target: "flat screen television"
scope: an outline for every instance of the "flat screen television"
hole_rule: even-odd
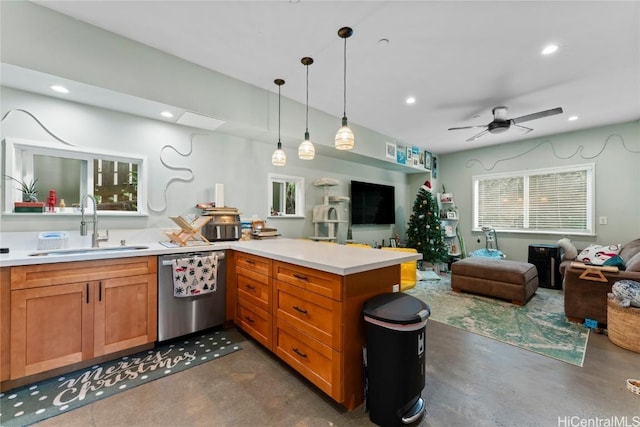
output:
[[[395,189],[393,186],[362,182],[358,181],[351,181],[351,223],[355,225],[360,224],[374,225],[375,224],[395,224]]]

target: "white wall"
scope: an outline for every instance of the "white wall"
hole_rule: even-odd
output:
[[[101,228],[121,229],[134,228],[175,228],[168,216],[200,212],[195,207],[196,203],[209,201],[211,192],[217,182],[225,185],[225,205],[236,207],[248,218],[255,216],[265,220],[270,206],[267,195],[267,174],[274,173],[305,177],[306,190],[305,219],[270,219],[269,223],[279,229],[284,236],[295,238],[313,236],[311,213],[313,205],[322,204],[323,190],[312,185],[313,181],[323,176],[340,180],[340,185],[330,189],[330,194],[348,195],[350,179],[394,185],[396,189],[396,226],[357,226],[353,228],[354,240],[370,243],[386,241],[396,233],[404,237],[407,213],[405,207],[412,195],[407,195],[406,174],[317,155],[313,161],[297,160],[296,148],[285,148],[288,157],[287,166],[280,168],[271,165],[271,155],[274,149],[273,140],[267,143],[217,132],[209,132],[62,100],[9,88],[1,87],[2,116],[13,110],[22,109],[30,112],[57,137],[80,147],[100,149],[147,156],[150,170],[148,206],[151,214],[145,218],[115,218],[105,216],[101,218]],[[0,218],[2,232],[17,231],[74,230],[78,228],[79,220],[67,217],[4,215]],[[10,137],[42,141],[55,141],[31,117],[19,111],[12,111],[2,123],[2,138]],[[190,179],[190,172],[170,170],[160,162],[161,150],[164,161],[172,166],[188,168],[193,171],[193,181],[168,183],[172,177]],[[339,241],[346,238],[346,224],[339,226]],[[180,155],[164,146],[170,146],[186,156]],[[46,183],[42,183],[41,193],[47,189]],[[345,219],[348,211],[340,213]]]
[[[460,224],[468,253],[485,246],[484,233],[471,232],[472,220],[472,176],[496,172],[506,172],[576,164],[595,163],[596,167],[595,199],[596,237],[568,236],[580,249],[591,243],[625,243],[640,236],[640,121],[627,123],[501,145],[474,149],[439,157],[440,182],[446,186],[447,191],[453,193],[460,212]],[[563,236],[534,234],[498,233],[499,248],[511,259],[527,261],[528,244],[535,243],[554,244]],[[608,225],[598,225],[599,216],[607,216]],[[475,145],[483,144],[480,139]]]

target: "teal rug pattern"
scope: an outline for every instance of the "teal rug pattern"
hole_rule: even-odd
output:
[[[238,351],[242,348],[230,340],[224,331],[214,330],[202,334],[194,335],[160,344],[153,349],[107,362],[61,376],[0,393],[0,426],[5,427],[27,426],[143,384],[187,369]]]
[[[430,320],[442,323],[559,360],[582,367],[589,335],[589,329],[582,325],[568,322],[565,317],[562,291],[543,288],[539,288],[534,295],[525,306],[517,306],[505,301],[464,293],[459,293],[451,291],[449,275],[438,278],[429,275],[429,280],[422,280],[413,288],[405,292],[427,303],[431,310]]]

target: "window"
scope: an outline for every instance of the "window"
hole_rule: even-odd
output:
[[[521,172],[473,176],[473,231],[480,231],[483,226],[489,226],[500,231],[590,235],[594,234],[594,164],[560,168],[542,169]]]
[[[269,217],[295,217],[300,218],[304,217],[304,178],[273,174],[269,174],[269,186],[268,190],[269,198]]]
[[[57,200],[64,199],[67,207],[79,206],[82,197],[86,194],[92,194],[98,203],[98,209],[101,213],[124,214],[146,214],[146,193],[143,179],[146,165],[145,158],[125,154],[83,149],[62,144],[12,139],[5,139],[6,162],[4,166],[5,174],[20,180],[37,179],[38,200],[45,202],[49,189],[55,189]],[[12,186],[6,185],[4,212],[12,212],[13,202],[22,200],[20,192]]]

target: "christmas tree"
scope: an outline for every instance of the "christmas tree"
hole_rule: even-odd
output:
[[[408,225],[407,232],[407,246],[414,248],[419,252],[423,254],[423,262],[432,263],[444,262],[448,260],[448,254],[445,244],[439,214],[439,209],[436,200],[431,192],[431,184],[427,180],[421,187],[418,193]]]

